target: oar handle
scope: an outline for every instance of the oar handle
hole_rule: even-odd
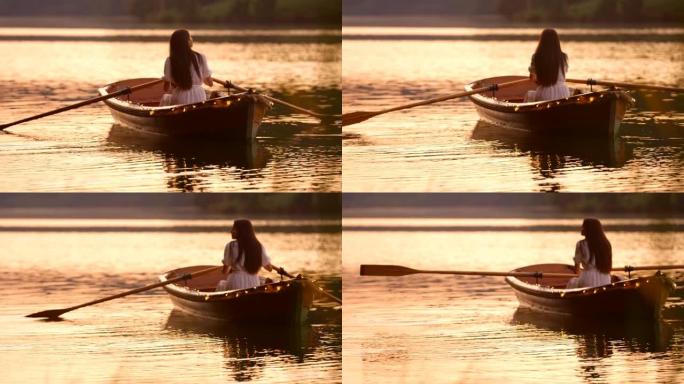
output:
[[[131,290],[110,296],[95,300],[86,303],[71,307],[69,307],[67,311],[71,311],[80,308],[112,300],[134,294],[160,287],[183,280],[188,280],[211,272],[222,268],[222,266],[214,266],[216,267],[207,268],[196,272],[186,273],[178,277],[164,281]]]
[[[0,125],[0,130],[3,130],[9,127],[26,122],[38,119],[74,109],[87,105],[119,96],[131,93],[138,89],[145,88],[163,81],[161,78],[157,80],[130,87],[126,87],[115,92],[105,95],[93,98],[56,109],[11,122],[6,124]]]
[[[296,278],[296,276],[294,276],[289,273],[282,267],[276,267],[274,271],[280,275],[282,275],[292,279]]]
[[[303,113],[311,115],[315,117],[322,118],[339,118],[339,115],[328,115],[319,113],[306,109],[276,98],[263,94],[259,94],[264,98],[274,103],[280,104]],[[211,77],[214,81],[222,85],[226,88],[232,88],[247,93],[248,89],[239,86],[229,81],[226,81]]]
[[[583,84],[590,85],[594,85],[611,86],[627,88],[646,89],[662,91],[679,92],[684,92],[684,88],[651,85],[619,82],[609,81],[603,81],[589,78],[591,79],[580,80],[582,79],[565,79],[566,82]]]

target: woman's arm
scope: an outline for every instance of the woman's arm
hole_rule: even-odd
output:
[[[164,91],[167,92],[171,89],[171,83],[165,80],[163,83],[164,87]]]
[[[207,77],[203,79],[204,84],[205,84],[210,87],[213,86],[213,81],[212,77]]]

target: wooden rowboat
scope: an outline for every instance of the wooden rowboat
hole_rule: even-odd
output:
[[[311,282],[304,278],[298,278],[265,284],[254,288],[220,292],[216,292],[215,288],[218,282],[226,277],[220,270],[216,271],[191,279],[164,286],[172,301],[177,308],[187,313],[201,318],[227,321],[244,324],[260,323],[297,325],[305,322],[309,309],[312,305],[314,292]],[[189,273],[205,269],[211,266],[191,266],[170,271],[159,277],[161,282]]]
[[[536,311],[555,315],[575,317],[594,320],[617,320],[621,321],[657,319],[661,317],[661,311],[667,298],[675,288],[674,281],[659,272],[651,276],[630,278],[626,280],[620,280],[617,276],[613,276],[613,283],[604,286],[588,288],[565,289],[570,277],[559,278],[506,277],[506,281],[514,290],[521,307],[526,307]],[[574,266],[559,264],[538,264],[517,269],[512,272],[574,273]]]
[[[103,101],[109,108],[116,123],[137,132],[148,135],[193,138],[203,138],[248,141],[255,140],[261,121],[272,104],[259,95],[246,92],[237,94],[214,97],[199,103],[159,107],[159,102],[164,93],[162,83],[136,90],[129,94]],[[116,82],[100,88],[98,92],[104,96],[122,89],[155,80],[150,78],[139,78]]]
[[[494,92],[487,92],[470,95],[470,100],[474,103],[480,118],[490,123],[506,128],[557,136],[577,136],[618,137],[620,133],[620,124],[628,107],[634,104],[634,99],[622,89],[601,90],[577,94],[568,98],[550,101],[534,102],[523,102],[526,92],[537,88],[536,84],[531,80],[506,87]],[[502,76],[479,80],[465,86],[467,91],[494,84],[524,79],[520,76]]]

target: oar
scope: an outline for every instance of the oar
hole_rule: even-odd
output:
[[[461,92],[427,100],[399,106],[382,110],[368,112],[360,111],[342,114],[342,126],[345,126],[359,123],[379,115],[387,113],[411,108],[419,106],[427,105],[484,92],[493,91],[520,83],[529,81],[529,78],[526,78],[518,80],[490,85],[485,87],[481,87],[470,91]]]
[[[578,276],[574,274],[560,273],[532,272],[501,272],[479,271],[455,271],[433,270],[419,270],[397,265],[361,265],[360,270],[360,275],[365,276],[402,276],[414,274],[439,274],[462,275],[493,276],[535,277],[537,278],[550,277],[574,277]]]
[[[576,277],[576,274],[537,272],[501,272],[479,271],[454,271],[432,270],[419,270],[397,265],[361,265],[360,270],[360,275],[365,276],[403,276],[413,274],[441,274],[464,275],[493,276],[538,277],[536,278],[551,277]],[[628,272],[638,270],[656,270],[679,269],[684,269],[684,265],[656,265],[652,266],[626,266],[623,268],[613,268],[612,271],[623,271]]]
[[[300,112],[316,117],[320,119],[333,119],[340,118],[340,115],[330,115],[318,113],[295,105],[279,99],[260,93],[260,95],[271,102],[276,103],[283,105]],[[229,81],[225,81],[215,78],[211,78],[216,82],[222,85],[226,88],[233,88],[242,92],[248,92],[248,89],[239,86]]]
[[[321,287],[321,286],[314,282],[312,282],[312,283],[317,290],[325,296],[334,301],[340,304],[342,304],[342,299],[339,298],[328,292]]]
[[[340,304],[342,304],[342,300],[339,298],[326,291],[321,287],[317,284],[311,280],[311,284],[321,293],[325,296]],[[280,274],[288,277],[293,279],[297,277],[290,274],[281,267],[280,268],[276,268],[276,272]]]
[[[114,295],[92,301],[82,304],[62,309],[47,310],[27,315],[26,317],[56,319],[63,314],[80,308],[119,298],[171,284],[183,280],[188,280],[222,268],[222,266],[216,266],[195,272],[187,273],[183,275],[172,279],[138,288]]]
[[[127,87],[113,93],[112,93],[83,101],[70,105],[25,118],[9,123],[0,125],[0,131],[12,126],[22,123],[38,119],[81,107],[87,105],[112,98],[122,95],[128,94],[136,90],[151,86],[161,82],[164,80],[160,79],[131,87]]]
[[[662,265],[640,266],[633,266],[627,265],[622,268],[612,268],[611,271],[621,271],[628,272],[642,270],[665,270],[680,269],[684,269],[684,265]]]
[[[583,84],[590,85],[594,85],[611,86],[627,88],[644,89],[663,91],[678,92],[684,92],[684,88],[651,85],[619,82],[608,81],[604,81],[592,79],[581,80],[579,79],[565,79],[566,82]]]

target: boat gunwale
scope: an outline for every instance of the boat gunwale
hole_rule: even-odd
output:
[[[634,103],[633,99],[626,90],[619,88],[614,89],[606,89],[578,94],[565,98],[550,100],[530,102],[511,102],[490,97],[482,94],[491,91],[484,91],[479,93],[468,95],[472,102],[483,107],[504,112],[520,113],[527,112],[543,111],[547,109],[570,105],[580,105],[593,103],[594,101],[606,98],[606,101],[611,101],[630,103]],[[471,82],[463,87],[467,92],[476,89],[476,85],[482,82],[494,78],[486,78]],[[524,79],[526,77],[520,76],[504,76],[512,81]]]
[[[139,116],[150,117],[175,115],[205,109],[226,109],[231,107],[233,102],[240,102],[247,99],[247,101],[256,104],[262,104],[266,107],[272,106],[261,97],[255,98],[249,96],[261,96],[257,93],[241,92],[209,99],[197,103],[181,104],[166,106],[148,106],[119,99],[115,97],[103,101],[107,106],[121,112]],[[154,80],[154,78],[137,78],[117,81],[98,88],[98,93],[102,96],[110,95],[109,88],[124,81],[137,80]],[[231,103],[226,103],[226,101],[231,101]]]
[[[180,286],[175,283],[168,284],[164,286],[166,291],[176,297],[187,300],[194,301],[213,301],[230,300],[244,295],[263,294],[278,294],[284,290],[280,288],[288,288],[293,284],[301,284],[305,287],[312,282],[307,278],[301,277],[278,281],[250,288],[215,292],[206,292],[186,287]],[[159,276],[159,282],[167,282],[170,274],[177,271],[169,271]]]
[[[646,284],[656,284],[650,280],[656,280],[665,287],[667,276],[660,274],[654,274],[644,277],[637,277],[625,280],[616,281],[605,285],[594,287],[585,287],[568,289],[564,288],[545,287],[537,284],[527,283],[513,276],[508,276],[505,280],[513,289],[539,297],[543,297],[559,299],[565,299],[575,297],[586,297],[587,293],[595,294],[596,293],[604,293],[622,290],[638,290]]]

